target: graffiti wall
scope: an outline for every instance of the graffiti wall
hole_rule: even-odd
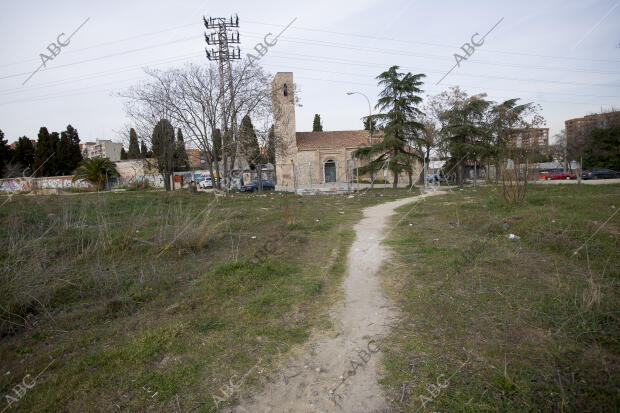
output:
[[[27,191],[34,191],[42,189],[68,189],[72,188],[87,189],[94,189],[93,185],[83,180],[72,181],[73,176],[62,176],[60,177],[23,178],[9,178],[0,180],[0,192],[5,193]]]

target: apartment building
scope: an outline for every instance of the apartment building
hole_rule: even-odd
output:
[[[527,149],[535,149],[547,154],[549,147],[549,128],[529,128],[527,129],[519,129],[514,131],[513,144],[517,147]]]
[[[581,149],[586,143],[592,131],[598,128],[608,128],[614,126],[620,126],[620,110],[611,112],[588,115],[581,118],[570,119],[565,121],[566,143],[570,151],[572,147],[577,151]]]
[[[119,161],[122,147],[123,147],[121,143],[114,142],[110,140],[99,140],[98,138],[96,142],[85,142],[82,146],[82,156],[85,158],[102,157],[106,157],[113,161]]]

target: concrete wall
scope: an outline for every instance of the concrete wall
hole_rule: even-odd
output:
[[[70,188],[91,189],[95,189],[93,185],[83,180],[72,182],[73,176],[61,176],[59,177],[24,178],[9,178],[0,180],[0,192],[4,193],[24,191],[34,191],[46,189],[66,189]]]

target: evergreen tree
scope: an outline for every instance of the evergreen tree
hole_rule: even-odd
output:
[[[130,129],[129,146],[127,155],[128,159],[137,159],[144,156],[146,151],[141,152],[138,141],[138,137],[133,127]]]
[[[376,107],[381,111],[386,111],[372,117],[383,123],[384,131],[384,139],[370,147],[364,147],[355,151],[354,156],[370,160],[367,164],[359,169],[360,173],[364,173],[377,171],[385,164],[394,176],[393,187],[397,188],[399,175],[403,172],[412,173],[414,158],[420,156],[410,150],[409,143],[419,138],[420,132],[424,127],[418,120],[423,114],[417,107],[423,99],[420,97],[423,74],[398,73],[399,66],[393,66],[377,77],[379,85],[384,87]]]
[[[167,119],[161,119],[156,125],[153,131],[152,140],[152,152],[157,161],[157,167],[164,180],[165,189],[170,191],[170,177],[174,171],[176,156],[176,148],[174,128]]]
[[[29,172],[29,174],[32,174],[32,168],[34,161],[35,150],[34,146],[30,140],[25,136],[19,138],[15,148],[15,161],[20,164],[24,171],[27,169]]]
[[[319,114],[315,114],[313,122],[313,127],[312,131],[315,132],[321,132],[323,131],[323,127],[321,121],[320,115]]]
[[[4,134],[1,129],[0,132],[0,177],[4,177],[4,172],[6,165],[10,160],[9,158],[8,160],[9,154],[9,147],[7,144],[8,141],[4,139]]]
[[[213,142],[212,144],[213,148],[213,154],[216,162],[219,162],[222,158],[222,137],[220,129],[215,129],[213,132],[213,138],[212,136]]]
[[[56,150],[55,162],[56,168],[56,173],[60,175],[69,175],[75,168],[72,164],[72,144],[71,140],[65,131],[62,131],[60,137],[57,143]]]
[[[82,160],[82,154],[80,148],[80,141],[78,131],[69,124],[66,128],[65,132],[71,143],[70,154],[68,158],[67,170],[71,173],[73,171],[77,168]]]
[[[127,160],[128,158],[127,152],[125,151],[124,147],[121,148],[120,159],[123,160]]]
[[[620,170],[620,125],[608,128],[594,129],[592,132],[589,140],[590,144],[583,153],[583,163],[589,168],[609,168],[617,171]]]
[[[267,141],[267,162],[271,163],[271,164],[275,165],[276,161],[276,140],[274,126],[272,125],[269,130]]]
[[[187,152],[186,152],[184,140],[182,132],[180,128],[177,129],[176,155],[176,169],[181,171],[185,171],[189,169],[189,165]]]
[[[33,171],[36,176],[53,176],[55,173],[55,159],[58,136],[57,132],[50,135],[46,127],[41,127],[38,136],[38,140],[35,149],[35,156],[33,166]]]
[[[149,156],[149,152],[147,147],[143,140],[141,141],[141,145],[139,157],[144,158],[148,158]]]
[[[371,117],[366,116],[363,119],[364,130],[370,130],[371,126],[373,132],[377,131],[377,124],[376,120]]]
[[[243,117],[240,128],[239,133],[243,154],[250,165],[253,170],[255,165],[261,162],[261,155],[257,136],[252,123],[250,117],[247,115]]]
[[[462,105],[458,105],[448,111],[445,115],[447,122],[443,132],[447,143],[447,147],[450,154],[450,158],[447,163],[449,169],[456,167],[458,186],[462,186],[465,178],[464,165],[464,160],[473,160],[477,159],[478,155],[489,153],[491,149],[491,141],[492,137],[491,130],[487,121],[487,112],[492,103],[479,96],[473,96]]]

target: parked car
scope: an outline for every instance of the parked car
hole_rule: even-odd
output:
[[[583,179],[603,179],[620,178],[620,173],[610,169],[604,168],[596,168],[592,169],[586,170],[582,172],[581,177]]]
[[[429,182],[433,183],[436,182],[447,182],[447,180],[445,177],[438,175],[440,174],[435,173],[435,174],[428,175],[426,178],[428,183]]]
[[[577,178],[578,177],[574,174],[564,173],[558,173],[560,174],[555,174],[549,175],[545,178],[548,180],[573,180]]]
[[[198,186],[202,189],[214,188],[213,187],[212,178],[206,178],[199,182]]]
[[[245,185],[241,186],[240,191],[245,192],[253,192],[258,190],[258,181],[259,180],[255,179],[249,183]],[[275,185],[271,182],[267,180],[263,179],[262,184],[263,190],[275,190]]]

